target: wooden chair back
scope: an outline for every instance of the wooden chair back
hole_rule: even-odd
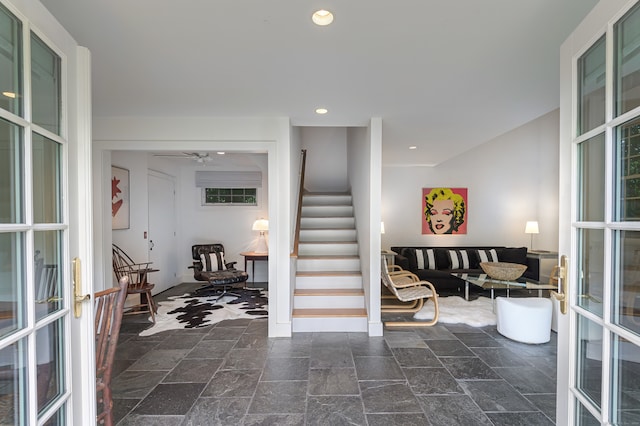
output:
[[[125,301],[127,294],[128,279],[124,277],[119,282],[119,286],[95,293],[94,298],[94,307],[95,317],[94,322],[96,366],[96,393],[98,406],[96,424],[113,425],[113,415],[112,411],[113,405],[110,385],[114,358],[122,319]]]

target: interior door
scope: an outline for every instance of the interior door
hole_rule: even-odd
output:
[[[89,90],[77,89],[84,84],[89,87],[89,56],[87,51],[70,43],[71,37],[52,24],[50,16],[31,2],[25,8],[30,16],[21,13],[22,2],[17,0],[16,5],[0,0],[0,106],[0,273],[0,423],[25,425],[48,424],[92,424],[95,420],[95,376],[93,372],[93,332],[90,302],[84,302],[85,314],[77,318],[73,315],[72,258],[84,259],[90,266],[91,228],[90,187],[80,184],[72,188],[71,183],[90,182],[90,116],[81,116],[79,110],[88,111]],[[90,291],[91,282],[86,271],[78,268],[75,277],[79,283],[84,278],[85,292]],[[44,34],[38,26],[45,26],[55,33]]]
[[[148,219],[149,223],[149,259],[159,271],[153,273],[152,281],[155,285],[153,292],[155,294],[178,284],[177,272],[176,233],[176,227],[175,178],[166,174],[149,170],[148,175],[149,207]]]
[[[561,173],[560,250],[571,260],[566,268],[568,276],[563,286],[568,298],[568,313],[560,318],[558,340],[558,381],[557,424],[578,425],[621,425],[640,424],[640,276],[640,1],[613,0],[599,3],[563,45],[561,53]]]

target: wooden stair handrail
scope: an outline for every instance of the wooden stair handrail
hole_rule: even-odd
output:
[[[301,222],[302,202],[304,190],[304,180],[306,165],[306,148],[301,151],[301,156],[300,177],[298,199],[298,203],[296,217],[296,223],[294,241],[294,245],[293,249],[292,256],[297,257],[298,255],[299,241]]]

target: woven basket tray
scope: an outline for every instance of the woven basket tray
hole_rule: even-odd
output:
[[[481,262],[480,266],[485,273],[490,277],[494,279],[510,281],[508,280],[514,280],[522,276],[528,266],[526,265],[504,262]]]

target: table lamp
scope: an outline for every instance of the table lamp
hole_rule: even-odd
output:
[[[265,233],[268,229],[268,220],[264,219],[258,219],[253,223],[252,230],[261,232],[260,233],[255,251],[257,253],[268,253],[268,244],[266,240]]]

